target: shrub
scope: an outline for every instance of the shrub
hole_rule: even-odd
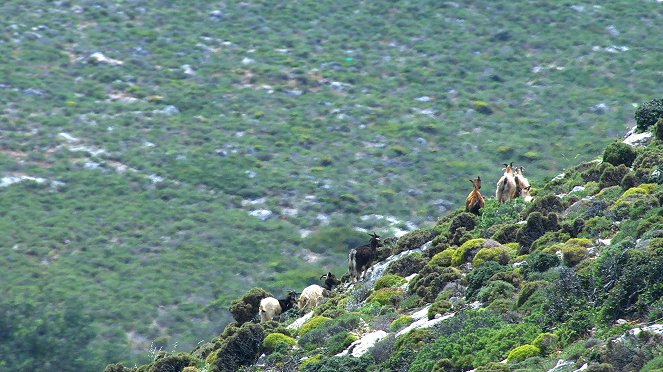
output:
[[[633,147],[620,141],[609,144],[605,149],[603,155],[603,161],[611,164],[615,166],[624,165],[630,167],[635,159],[637,155],[637,153]]]
[[[376,281],[373,288],[374,290],[378,290],[384,288],[395,288],[399,287],[407,281],[404,278],[398,275],[389,274],[383,276]]]
[[[477,296],[478,300],[485,304],[488,304],[495,300],[499,298],[511,298],[516,291],[515,287],[511,284],[507,282],[499,280],[497,280],[489,283],[480,290]]]
[[[250,323],[245,323],[239,328],[235,330],[233,334],[215,344],[215,350],[207,356],[206,361],[210,366],[210,371],[216,372],[237,370],[242,366],[248,365],[254,363],[258,356],[261,348],[264,337],[264,330],[260,324]]]
[[[522,361],[526,359],[540,354],[540,349],[533,345],[528,344],[517,347],[510,351],[507,358],[508,362],[517,362]]]
[[[472,271],[469,272],[466,277],[468,284],[466,298],[472,299],[475,294],[485,285],[494,274],[505,271],[509,270],[509,268],[496,262],[490,261],[479,267],[475,267]]]
[[[637,179],[641,182],[657,183],[659,184],[663,183],[663,170],[660,159],[663,158],[663,146],[651,146],[641,150],[632,165],[633,170]]]
[[[509,249],[499,246],[501,247],[483,248],[477,252],[472,261],[474,266],[477,267],[484,263],[488,261],[492,261],[497,262],[503,265],[508,264],[510,257],[510,253]]]
[[[509,367],[505,364],[497,362],[491,362],[481,366],[477,367],[474,372],[507,372],[509,371]]]
[[[527,264],[527,269],[532,271],[539,272],[544,272],[550,269],[559,265],[560,261],[556,254],[552,254],[540,252],[534,252],[529,255],[526,260]]]
[[[521,291],[518,297],[516,304],[517,307],[520,307],[527,302],[527,301],[537,289],[547,286],[549,283],[543,280],[537,280],[539,281],[527,282],[522,286]]]
[[[560,198],[555,195],[546,195],[539,198],[535,198],[528,208],[522,213],[523,217],[527,217],[534,212],[538,212],[544,216],[550,213],[560,213],[564,210],[564,206]]]
[[[432,257],[428,264],[429,265],[434,266],[447,267],[451,266],[452,261],[452,257],[455,251],[456,250],[452,248],[448,248]]]
[[[454,245],[460,246],[465,240],[466,233],[467,234],[475,228],[477,217],[473,214],[464,212],[459,214],[453,218],[449,228],[449,244]]]
[[[541,333],[533,340],[532,344],[540,350],[543,355],[546,355],[552,352],[556,348],[559,338],[557,335],[550,333]]]
[[[408,250],[419,248],[424,244],[434,239],[439,234],[439,230],[435,228],[431,229],[421,229],[417,230],[407,233],[399,238],[394,248],[391,253],[396,254]]]
[[[629,169],[625,164],[620,164],[617,166],[613,166],[609,164],[605,164],[605,165],[599,179],[599,187],[602,189],[613,186],[618,186],[621,182],[625,175],[629,173]]]
[[[268,352],[281,351],[286,350],[290,347],[296,344],[296,340],[293,338],[288,336],[281,333],[272,333],[267,335],[263,341],[263,349]]]
[[[375,291],[367,298],[366,303],[376,302],[383,306],[390,305],[395,307],[399,304],[402,297],[403,290],[395,288],[383,288]]]
[[[409,284],[409,291],[418,295],[423,302],[432,302],[442,290],[445,285],[461,278],[461,274],[459,270],[451,267],[445,267],[431,266],[427,265]]]
[[[395,274],[400,276],[405,277],[418,272],[423,268],[426,263],[426,261],[420,253],[413,253],[399,259],[395,261],[390,263],[385,272],[387,274]]]
[[[320,326],[324,323],[332,320],[333,319],[321,316],[314,316],[303,324],[300,328],[298,333],[300,337]]]
[[[430,320],[434,318],[436,314],[443,314],[447,312],[452,308],[452,304],[448,301],[443,298],[437,298],[429,308],[428,311],[427,316],[428,314],[428,319]]]
[[[588,250],[586,247],[578,245],[564,245],[562,248],[563,261],[567,266],[572,267],[576,265],[586,258],[587,258],[588,254]]]
[[[482,248],[484,243],[487,240],[480,238],[476,239],[472,239],[467,241],[458,248],[455,251],[452,256],[451,263],[453,266],[457,266],[463,263],[471,261],[476,253]]]
[[[521,227],[516,224],[504,224],[495,226],[499,226],[496,231],[491,238],[497,241],[502,244],[506,244],[507,243],[516,241],[517,230]]]
[[[532,243],[544,235],[546,231],[555,231],[559,229],[557,214],[551,213],[544,217],[540,212],[532,212],[528,217],[526,223],[518,230],[517,237],[517,241],[520,245],[521,250],[520,254],[529,253]]]
[[[252,288],[242,297],[233,301],[230,306],[229,309],[233,317],[240,325],[254,319],[258,314],[260,301],[264,298],[272,296],[271,294],[260,288]]]
[[[572,236],[562,231],[547,231],[544,235],[539,238],[532,243],[531,247],[530,252],[534,252],[543,250],[545,248],[564,241],[568,240]]]
[[[655,125],[653,129],[654,137],[659,141],[663,141],[663,118],[659,118]]]
[[[413,322],[413,318],[411,316],[407,315],[403,315],[391,322],[390,327],[391,332],[396,332],[405,327],[409,325]]]
[[[313,369],[315,365],[320,363],[322,356],[323,355],[315,355],[305,359],[300,363],[298,367],[299,371],[305,371],[308,369],[307,367],[311,366],[310,369]]]
[[[663,118],[663,99],[652,99],[651,101],[641,104],[635,111],[634,116],[638,130],[642,132],[647,130],[650,126],[655,124],[660,118]]]

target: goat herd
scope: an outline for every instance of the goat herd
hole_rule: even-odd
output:
[[[334,286],[341,284],[340,280],[335,277],[333,273],[320,276],[320,280],[325,279],[322,286],[315,284],[308,286],[299,294],[294,291],[289,291],[286,299],[277,299],[273,297],[263,298],[260,303],[259,310],[260,317],[262,322],[269,321],[284,312],[295,307],[305,310],[315,308]],[[504,173],[497,183],[496,198],[500,203],[512,200],[520,196],[527,202],[531,201],[529,180],[523,175],[524,167],[513,168],[513,163],[505,164]],[[349,274],[353,283],[364,279],[366,272],[377,256],[377,248],[381,247],[382,243],[379,236],[373,233],[368,244],[351,249],[348,258]],[[473,191],[466,197],[466,211],[478,215],[480,214],[480,209],[484,207],[485,200],[479,191],[481,187],[481,177],[469,181],[473,183]]]

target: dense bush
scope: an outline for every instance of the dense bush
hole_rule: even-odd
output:
[[[477,297],[478,300],[485,304],[489,304],[493,301],[497,299],[506,299],[511,298],[516,291],[515,287],[510,283],[500,280],[496,280],[490,282],[486,285],[478,292]]]
[[[376,302],[383,306],[389,305],[397,307],[402,299],[403,290],[396,288],[381,288],[383,289],[376,290],[370,294],[366,301],[368,303],[372,302]]]
[[[642,150],[641,150],[632,165],[636,178],[641,182],[645,182],[663,184],[663,171],[660,159],[663,158],[663,146],[651,146]]]
[[[435,266],[448,267],[452,265],[452,258],[456,250],[452,248],[449,248],[433,256],[428,263],[428,265]]]
[[[507,243],[516,241],[517,230],[521,227],[516,224],[503,224],[494,226],[498,226],[495,232],[491,237],[493,239],[497,241],[502,244],[506,244]]]
[[[603,156],[603,161],[611,164],[615,166],[624,165],[630,167],[635,159],[637,155],[636,150],[631,146],[620,141],[616,141],[607,146],[604,151]]]
[[[472,239],[467,241],[454,251],[451,260],[451,264],[454,266],[458,266],[462,264],[467,262],[471,262],[477,252],[483,248],[486,241],[487,240],[480,238],[476,239]]]
[[[243,296],[233,301],[230,306],[229,309],[235,320],[240,324],[253,320],[258,314],[260,301],[264,298],[273,296],[261,288],[252,288]]]
[[[504,265],[508,264],[510,257],[510,251],[507,247],[498,246],[500,247],[484,248],[480,249],[473,258],[472,262],[475,267],[479,266],[489,261],[499,262],[497,263]]]
[[[387,274],[393,274],[405,277],[418,272],[423,268],[426,263],[426,261],[420,253],[413,253],[390,263],[385,272]]]
[[[369,352],[358,358],[350,356],[335,357],[322,358],[318,361],[312,363],[308,363],[299,371],[308,372],[329,372],[336,371],[359,372],[364,372],[369,370],[374,366],[374,362]]]
[[[564,210],[564,206],[561,199],[555,195],[546,195],[539,198],[535,198],[533,202],[520,214],[524,217],[530,218],[528,217],[532,213],[537,212],[545,216],[551,213],[560,213]]]
[[[154,363],[153,362],[149,369],[149,372],[174,371],[178,371],[182,370],[186,367],[191,366],[196,366],[200,361],[196,358],[184,353],[172,354],[161,352],[156,357]]]
[[[432,302],[442,290],[446,284],[457,280],[461,278],[461,273],[457,269],[450,267],[445,267],[431,266],[427,265],[421,271],[409,284],[408,289],[410,292],[415,293],[425,302]]]
[[[528,217],[526,223],[517,231],[517,241],[520,245],[520,253],[529,253],[532,243],[544,235],[548,231],[555,231],[559,229],[557,214],[551,213],[544,217],[540,212],[532,212]]]
[[[552,352],[556,348],[559,337],[557,335],[550,333],[541,333],[536,337],[532,343],[532,345],[538,348],[542,354],[546,355]]]
[[[651,126],[655,124],[660,118],[663,118],[663,99],[653,99],[640,105],[639,105],[634,114],[635,119],[638,130],[642,132],[646,130]]]
[[[452,305],[449,301],[439,296],[431,305],[428,310],[427,315],[429,320],[434,318],[438,313],[443,315],[451,309]]]
[[[563,261],[566,265],[571,267],[576,265],[586,258],[587,258],[588,254],[588,249],[586,245],[581,244],[573,242],[567,242],[562,248],[562,257]]]
[[[246,323],[237,329],[235,333],[215,343],[215,350],[207,356],[206,361],[210,366],[210,371],[218,372],[238,370],[242,366],[248,365],[254,363],[258,356],[265,336],[264,331],[261,325],[252,323]]]
[[[533,345],[528,344],[519,346],[510,351],[506,359],[510,362],[517,362],[522,361],[526,359],[540,354],[540,349]]]
[[[496,262],[490,261],[479,267],[476,267],[466,275],[467,285],[466,297],[471,300],[477,292],[485,285],[494,274],[507,271],[509,268]]]
[[[390,329],[392,332],[396,332],[401,329],[407,326],[413,322],[413,318],[411,316],[407,315],[402,315],[393,321],[390,325]]]
[[[621,184],[624,177],[629,173],[629,169],[626,165],[622,164],[615,166],[609,165],[611,164],[604,163],[603,169],[599,179],[599,187],[602,189],[607,188],[613,186],[617,186]]]
[[[384,288],[395,288],[399,287],[407,281],[404,278],[398,275],[391,274],[387,274],[378,279],[373,286],[373,290],[378,290]]]
[[[320,326],[326,322],[333,320],[330,318],[325,317],[321,316],[316,316],[314,317],[313,317],[307,321],[300,327],[299,331],[299,335],[300,337]]]
[[[406,250],[409,250],[419,248],[424,244],[434,239],[440,233],[438,228],[431,229],[419,229],[408,233],[400,237],[397,242],[393,250],[392,249],[392,254],[396,254]]]
[[[282,351],[296,344],[296,340],[293,338],[283,334],[279,333],[269,333],[265,338],[262,345],[264,350],[268,352],[278,351]]]
[[[527,264],[527,270],[530,271],[540,272],[544,272],[550,269],[559,265],[560,261],[556,254],[539,252],[534,252],[529,255],[526,260]]]

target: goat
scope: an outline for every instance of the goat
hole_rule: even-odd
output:
[[[322,286],[315,284],[306,287],[302,292],[297,303],[297,307],[304,310],[317,307],[324,296],[327,292],[332,290],[333,286],[340,284],[342,282],[336,278],[333,273],[329,272],[329,273],[320,277],[320,279],[325,279],[324,285]]]
[[[380,237],[376,233],[370,234],[371,238],[369,244],[360,246],[352,249],[349,253],[348,261],[350,274],[353,281],[355,283],[359,280],[363,280],[367,269],[371,266],[377,255],[377,248],[383,246]]]
[[[525,202],[531,202],[533,198],[530,196],[529,192],[531,188],[528,179],[524,176],[523,172],[525,167],[519,166],[521,167],[516,167],[515,171],[516,191],[515,197],[521,196]]]
[[[478,190],[481,188],[481,180],[479,176],[474,180],[470,179],[469,181],[473,183],[473,191],[467,196],[466,201],[466,211],[472,213],[476,215],[480,215],[480,209],[484,207],[485,201],[483,197]]]
[[[504,164],[505,167],[504,174],[500,179],[497,184],[496,194],[496,198],[500,203],[503,202],[509,201],[515,198],[516,188],[516,184],[512,167],[513,163],[508,164]]]
[[[263,298],[260,302],[259,311],[261,322],[271,321],[273,318],[290,309],[293,308],[297,300],[297,293],[294,291],[289,291],[287,296],[284,300],[277,299],[273,297],[269,297]]]

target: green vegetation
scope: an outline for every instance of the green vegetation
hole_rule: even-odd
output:
[[[379,253],[385,256],[432,241],[430,249],[394,263],[389,272],[403,277],[418,273],[401,300],[368,306],[364,303],[372,288],[364,288],[329,305],[325,313],[334,319],[360,308],[370,327],[384,329],[405,310],[433,302],[447,285],[461,311],[470,299],[462,291],[473,276],[472,300],[485,288],[503,289],[489,312],[513,302],[528,282],[564,280],[563,286],[539,286],[508,321],[528,322],[560,336],[561,348],[619,316],[635,322],[661,315],[659,251],[650,244],[660,229],[661,189],[623,196],[625,190],[663,182],[660,141],[638,149],[629,170],[619,147],[617,165],[587,163],[624,130],[625,120],[634,117],[640,131],[659,127],[661,96],[659,35],[649,26],[663,23],[660,7],[655,2],[619,0],[598,6],[583,3],[482,1],[464,2],[321,2],[89,1],[6,0],[0,6],[4,21],[0,41],[0,166],[0,248],[0,370],[101,370],[108,364],[194,367],[179,351],[208,345],[194,356],[201,371],[247,368],[262,351],[262,338],[276,330],[254,324],[257,296],[241,299],[254,286],[281,299],[289,289],[301,290],[329,271],[343,275],[348,248],[367,242],[366,230],[388,237],[406,231]],[[502,162],[524,165],[535,195],[533,206],[518,200],[500,206],[490,199]],[[408,369],[414,347],[404,346],[397,357],[335,358],[324,349],[308,368],[348,370],[381,368],[389,363]],[[566,242],[566,238],[613,239],[573,266],[556,266],[548,256],[525,257]],[[493,238],[503,245],[517,242],[518,252],[509,247],[512,260],[487,278],[490,260],[471,266],[482,246],[459,250],[468,240]],[[484,178],[485,212],[478,218],[459,209],[469,190],[467,177]],[[432,356],[431,365],[481,366],[531,338],[470,363],[451,353]],[[297,369],[304,350],[273,351],[265,363],[275,370]],[[443,260],[426,261],[449,248],[459,253],[453,269]],[[617,370],[639,369],[645,362],[624,367],[616,357],[607,360]],[[549,292],[561,298],[563,306],[544,301]],[[333,342],[337,350],[349,340],[346,334]],[[286,322],[301,315],[294,309],[283,318]],[[556,181],[544,182],[575,163]],[[537,269],[511,264],[538,262]],[[532,244],[545,235],[546,247]],[[599,218],[587,227],[578,222]]]

